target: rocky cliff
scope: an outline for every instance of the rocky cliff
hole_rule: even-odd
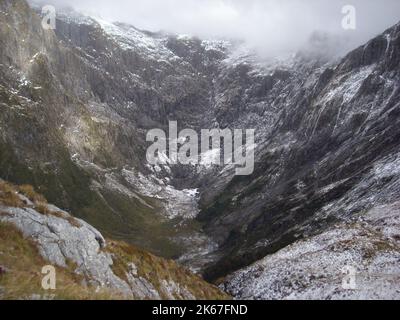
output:
[[[57,30],[43,30],[36,6],[32,8],[23,0],[0,0],[0,177],[18,184],[31,183],[53,203],[94,226],[108,237],[138,245],[159,255],[177,260],[204,274],[208,280],[215,280],[247,266],[303,239],[313,241],[336,225],[346,226],[352,220],[381,205],[391,206],[399,196],[399,98],[400,26],[396,25],[344,57],[334,59],[312,45],[295,54],[277,59],[262,59],[240,43],[142,31],[128,25],[86,16],[69,9],[57,9]],[[173,165],[167,161],[159,166],[148,166],[145,155],[147,130],[155,128],[167,129],[169,120],[178,121],[180,128],[252,128],[256,131],[255,172],[249,176],[235,176],[231,167]]]
[[[273,253],[296,240],[318,233],[334,223],[363,212],[377,205],[393,203],[398,195],[398,134],[399,83],[400,27],[396,25],[368,43],[352,52],[338,62],[320,66],[299,55],[299,61],[286,70],[284,79],[278,78],[270,90],[264,90],[263,102],[268,101],[257,123],[261,124],[258,148],[255,173],[248,177],[235,177],[221,185],[221,179],[215,178],[215,188],[203,197],[201,219],[206,222],[209,232],[220,236],[219,242],[226,252],[218,267],[209,268],[209,276],[214,279],[222,274],[218,270],[234,269]],[[267,125],[260,121],[271,121]]]
[[[87,17],[68,10],[59,13],[56,32],[41,28],[41,19],[25,1],[1,1],[1,38],[0,123],[0,169],[2,178],[21,184],[31,183],[52,202],[63,208],[68,209],[98,228],[106,235],[136,243],[160,255],[176,258],[188,250],[188,232],[207,244],[207,239],[197,233],[198,223],[185,219],[198,213],[194,191],[177,189],[171,183],[171,167],[159,168],[147,167],[145,159],[145,140],[147,129],[157,127],[164,128],[168,118],[182,120],[182,126],[201,126],[199,118],[188,114],[184,109],[188,105],[195,109],[208,107],[210,81],[201,72],[212,69],[214,61],[219,60],[221,55],[198,41],[179,40],[175,37],[147,34],[127,25],[113,24]],[[190,56],[185,60],[171,49],[183,55],[186,51],[202,50],[211,60],[197,62],[198,58]],[[201,121],[207,121],[202,115]]]

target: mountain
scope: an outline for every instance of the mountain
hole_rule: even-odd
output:
[[[179,239],[188,233],[197,235],[198,223],[186,220],[186,215],[193,216],[197,210],[193,192],[175,189],[168,181],[168,176],[162,179],[145,163],[146,133],[149,128],[165,126],[167,115],[173,112],[177,119],[187,101],[198,101],[193,107],[206,106],[209,98],[200,88],[208,83],[193,66],[172,52],[166,45],[174,46],[174,39],[165,38],[159,39],[125,25],[112,25],[70,12],[59,16],[56,33],[42,29],[41,20],[25,1],[1,1],[1,32],[1,118],[0,167],[3,178],[18,184],[31,183],[51,202],[71,211],[115,239],[123,239],[168,257],[179,257],[188,245]],[[207,242],[207,238],[199,234],[200,241]],[[212,68],[210,63],[197,68]],[[210,51],[211,60],[217,54]],[[200,48],[202,43],[194,42]]]
[[[294,69],[287,70],[287,78],[276,83],[263,100],[269,102],[259,122],[265,129],[265,136],[259,138],[259,146],[256,155],[255,174],[247,177],[235,177],[217,191],[211,189],[213,196],[203,195],[201,219],[208,222],[206,228],[210,234],[218,234],[220,246],[224,249],[225,255],[215,266],[211,266],[207,273],[210,278],[217,278],[228,270],[232,271],[264,257],[300,239],[311,236],[338,222],[360,215],[374,207],[395,202],[399,193],[398,182],[399,132],[398,127],[399,89],[400,25],[396,25],[363,46],[350,53],[339,62],[327,66],[307,68],[310,64],[302,63]],[[262,119],[270,120],[270,125],[262,124]],[[216,186],[222,184],[217,177]],[[231,224],[227,229],[227,220]]]
[[[16,184],[31,184],[52,203],[93,226],[108,238],[125,241],[163,257],[174,259],[213,282],[217,281],[236,297],[275,298],[272,294],[244,292],[239,280],[252,287],[254,263],[268,266],[290,250],[307,250],[326,235],[337,232],[343,235],[357,233],[350,226],[383,206],[393,207],[399,196],[399,102],[400,24],[395,26],[340,59],[329,56],[329,52],[313,45],[320,37],[314,36],[309,47],[293,55],[263,60],[242,43],[223,40],[204,40],[193,37],[143,31],[124,23],[112,23],[67,9],[58,8],[56,30],[43,30],[36,6],[31,7],[23,0],[0,0],[0,177]],[[255,172],[248,176],[236,176],[234,168],[202,165],[184,166],[166,161],[161,165],[151,166],[146,161],[146,133],[153,128],[168,130],[168,121],[178,121],[179,129],[232,128],[256,129]],[[379,241],[387,241],[388,254],[396,259],[396,234],[378,235]],[[316,269],[322,258],[314,254]],[[271,285],[270,279],[265,279],[263,289]],[[368,230],[377,228],[377,223],[371,222]],[[356,243],[354,248],[363,248],[363,244]],[[292,287],[287,295],[298,291]],[[284,272],[276,265],[276,273]]]

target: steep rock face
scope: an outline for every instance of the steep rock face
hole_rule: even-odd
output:
[[[79,216],[113,237],[140,244],[156,253],[169,257],[177,257],[187,250],[187,245],[174,238],[181,237],[187,238],[186,231],[197,227],[186,226],[186,217],[194,217],[197,212],[194,193],[177,190],[170,184],[171,168],[167,167],[159,174],[146,164],[146,131],[151,128],[165,128],[169,119],[178,120],[182,127],[202,127],[208,118],[191,116],[196,110],[205,115],[209,99],[208,93],[211,82],[205,73],[221,56],[209,45],[197,40],[177,39],[174,43],[172,36],[149,34],[123,24],[113,24],[84,16],[72,11],[59,11],[56,32],[42,29],[40,17],[23,1],[5,1],[1,3],[1,73],[0,160],[1,176],[14,182],[34,184],[51,201],[61,207],[70,209]],[[197,63],[195,57],[185,60],[172,51],[177,50],[176,43],[194,51],[200,48],[209,57],[208,62]],[[172,208],[173,198],[182,199],[182,208]],[[188,117],[187,106],[193,110]],[[182,232],[178,230],[183,223]]]
[[[212,266],[206,273],[208,277],[215,279],[231,270],[250,263],[278,250],[300,238],[306,237],[322,230],[334,222],[356,213],[362,212],[376,205],[390,203],[398,196],[397,182],[399,178],[397,168],[399,129],[397,111],[400,106],[398,62],[400,33],[398,24],[364,46],[352,52],[338,63],[315,68],[306,61],[290,73],[288,86],[282,88],[282,81],[275,85],[279,93],[276,97],[270,94],[271,101],[261,119],[271,121],[269,126],[259,129],[258,146],[256,157],[255,173],[248,177],[227,177],[224,185],[222,176],[215,177],[215,188],[208,188],[203,197],[201,220],[206,221],[208,233],[218,235],[218,240],[225,255],[216,266]],[[300,70],[310,70],[298,74]]]

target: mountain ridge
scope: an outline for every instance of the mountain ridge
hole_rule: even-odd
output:
[[[40,19],[24,1],[1,0],[1,10],[10,14],[0,16],[1,31],[0,72],[0,106],[3,112],[0,117],[0,176],[18,184],[31,183],[51,201],[93,225],[107,236],[140,245],[154,253],[179,260],[212,281],[245,267],[302,239],[311,237],[378,205],[390,205],[399,193],[396,183],[400,176],[397,170],[399,87],[399,24],[346,55],[339,62],[302,52],[282,60],[260,61],[248,51],[223,41],[212,42],[195,38],[150,34],[124,24],[112,24],[90,18],[79,19],[60,13],[56,30],[46,32],[40,28]],[[145,135],[148,129],[167,127],[169,120],[178,121],[180,128],[256,128],[256,170],[250,177],[235,177],[231,168],[169,165],[149,166],[145,163]],[[26,36],[25,42],[18,37],[23,31]]]

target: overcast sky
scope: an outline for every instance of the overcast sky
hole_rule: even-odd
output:
[[[394,24],[400,21],[400,0],[111,0],[46,0],[46,3],[51,3],[71,6],[82,11],[99,16],[107,20],[131,23],[139,28],[154,31],[164,30],[176,33],[181,33],[203,37],[220,37],[237,38],[245,40],[251,45],[267,48],[276,48],[280,50],[293,50],[303,45],[314,31],[318,30],[343,35],[350,38],[354,47],[360,44]],[[343,30],[341,23],[343,17],[342,10],[343,6],[351,4],[357,9],[357,27],[355,31]]]

